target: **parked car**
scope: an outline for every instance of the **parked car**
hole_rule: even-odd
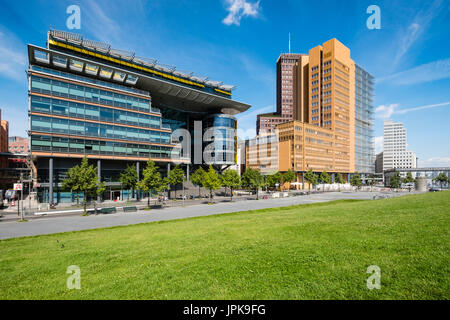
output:
[[[432,187],[428,190],[431,192],[436,192],[441,191],[441,189],[434,187]]]

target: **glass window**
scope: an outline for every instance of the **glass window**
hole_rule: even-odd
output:
[[[49,94],[51,90],[51,82],[49,79],[34,77],[32,77],[31,86],[32,86],[32,90],[35,91]]]
[[[84,63],[83,62],[71,59],[70,62],[70,69],[77,71],[80,71],[81,72],[83,68]]]
[[[85,134],[88,136],[98,136],[99,132],[99,124],[86,122],[85,125]]]
[[[31,99],[31,110],[37,112],[50,113],[50,107],[51,99],[47,98],[32,96]]]
[[[70,134],[80,135],[84,135],[85,131],[84,123],[80,121],[78,121],[70,120]]]
[[[88,119],[97,120],[100,118],[100,114],[99,107],[95,106],[87,105],[85,105],[85,118]]]
[[[36,131],[52,132],[51,125],[51,118],[38,116],[33,115],[31,118],[31,130]]]
[[[73,99],[85,100],[84,99],[84,88],[85,87],[76,85],[70,84],[69,85],[69,97]]]
[[[54,132],[63,133],[67,134],[69,131],[69,124],[67,119],[61,119],[53,118],[52,123],[52,131]]]
[[[109,122],[113,122],[113,113],[111,109],[104,108],[100,108],[100,120],[102,121]]]
[[[56,95],[64,97],[68,97],[69,91],[68,87],[70,86],[66,83],[59,81],[53,80],[52,83],[52,90],[54,95]]]
[[[67,116],[69,112],[68,108],[69,108],[68,104],[69,104],[67,101],[57,100],[54,99],[52,102],[52,114],[62,115]]]

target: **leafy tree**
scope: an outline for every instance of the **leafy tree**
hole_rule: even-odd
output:
[[[311,183],[314,186],[318,184],[318,179],[316,175],[312,172],[312,169],[309,169],[304,175],[305,180],[309,182],[309,190]]]
[[[403,183],[410,183],[414,182],[414,178],[412,177],[412,173],[410,172],[408,172],[406,176],[403,180]]]
[[[177,165],[169,172],[168,180],[170,185],[175,187],[175,199],[177,196],[177,185],[181,184],[183,182],[184,178],[184,171],[179,167],[181,166]]]
[[[87,215],[87,209],[86,211],[87,201],[87,197],[90,196],[99,195],[103,193],[105,189],[105,185],[104,182],[99,182],[98,180],[97,169],[93,165],[89,165],[87,157],[83,157],[82,161],[80,166],[77,165],[67,172],[70,181],[66,182],[66,186],[71,186],[74,190],[78,190],[83,192],[83,202],[84,214],[82,215]]]
[[[280,172],[278,172],[268,176],[267,175],[266,182],[269,187],[276,187],[277,184],[280,185],[282,180],[282,173]]]
[[[191,176],[190,178],[191,182],[198,186],[199,190],[199,199],[200,197],[200,188],[201,188],[204,177],[205,171],[202,167],[199,167]]]
[[[337,173],[335,180],[336,183],[340,184],[344,184],[345,182],[345,180],[343,178],[341,173]]]
[[[439,183],[441,187],[442,190],[442,188],[444,183],[448,183],[449,181],[449,179],[445,173],[441,172],[437,177],[433,179],[434,181]]]
[[[259,198],[259,189],[264,183],[264,179],[259,170],[258,170],[251,168],[247,168],[245,172],[243,174],[241,180],[242,185],[250,189],[254,188],[256,191],[257,201]]]
[[[401,181],[400,173],[398,172],[397,172],[391,177],[390,177],[389,181],[389,185],[391,188],[395,188],[395,189],[400,187]]]
[[[143,171],[143,176],[141,180],[137,184],[137,188],[142,191],[149,193],[148,198],[148,202],[147,204],[150,208],[150,199],[152,190],[158,191],[161,186],[163,181],[162,181],[160,173],[158,170],[158,168],[151,159],[148,159],[146,169],[145,167]]]
[[[294,171],[291,169],[290,169],[282,175],[282,183],[284,184],[286,182],[291,183],[295,178],[296,177]]]
[[[322,183],[326,184],[330,184],[331,182],[331,178],[329,174],[327,172],[323,171],[320,175],[320,177],[319,178]]]
[[[228,169],[230,170],[225,170],[225,171],[221,176],[221,181],[223,186],[227,188],[230,188],[230,199],[232,202],[233,198],[233,191],[234,189],[239,187],[241,183],[241,180],[239,175],[236,170],[234,170]]]
[[[126,169],[120,173],[119,180],[121,182],[122,186],[125,190],[132,190],[133,194],[135,189],[136,189],[136,185],[138,181],[137,170],[136,172],[136,167],[135,165],[129,166],[127,165]],[[127,201],[129,201],[129,191],[127,194]]]
[[[70,168],[67,172],[67,178],[62,182],[62,186],[63,190],[69,190],[73,193],[74,192],[76,192],[77,196],[77,205],[79,205],[79,194],[80,190],[79,175],[79,166],[77,165],[74,167]]]
[[[221,186],[221,184],[219,176],[215,170],[213,168],[211,164],[208,171],[206,171],[203,177],[202,186],[210,191],[210,204],[212,201],[212,191],[215,190],[219,189]]]
[[[360,186],[361,188],[362,182],[361,178],[358,172],[354,173],[356,174],[353,174],[350,180],[350,184],[353,186],[356,186],[359,190]]]

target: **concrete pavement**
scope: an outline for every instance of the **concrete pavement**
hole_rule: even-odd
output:
[[[244,211],[288,206],[302,204],[322,202],[344,199],[349,199],[370,200],[377,196],[389,197],[405,195],[405,193],[365,192],[328,192],[316,194],[261,200],[244,200],[231,203],[223,202],[212,205],[204,204],[197,204],[184,207],[170,207],[162,209],[142,210],[135,212],[119,212],[114,214],[82,216],[78,215],[73,215],[53,217],[44,217],[20,223],[16,221],[0,221],[0,239],[4,239],[29,236],[83,230],[128,225],[158,221],[178,219]]]

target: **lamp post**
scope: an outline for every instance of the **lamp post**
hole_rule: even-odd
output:
[[[183,197],[182,195],[183,201],[183,208],[185,205],[185,195],[184,182],[186,177],[187,176],[183,175],[182,187],[183,191]]]

